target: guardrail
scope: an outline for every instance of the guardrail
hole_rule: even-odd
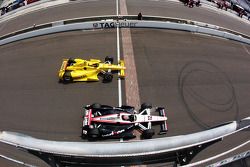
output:
[[[0,37],[0,45],[4,45],[16,41],[43,35],[68,31],[90,29],[95,29],[114,28],[118,26],[121,28],[152,28],[169,29],[187,31],[200,33],[207,34],[220,37],[229,39],[248,44],[250,44],[250,37],[242,33],[214,25],[209,24],[195,21],[187,20],[176,18],[165,17],[151,16],[143,16],[143,20],[137,20],[137,16],[133,15],[119,16],[108,15],[110,16],[104,16],[88,17],[71,19],[67,20],[63,20],[39,25],[35,25],[24,29],[7,34]]]
[[[24,135],[17,133],[9,132],[5,132],[0,133],[0,141],[13,145],[34,150],[50,153],[60,154],[67,155],[75,156],[98,157],[119,157],[134,156],[155,154],[165,152],[181,149],[187,147],[194,145],[198,145],[224,136],[233,132],[237,129],[237,122],[233,122],[226,125],[209,130],[201,132],[191,134],[172,137],[168,137],[155,139],[142,140],[126,142],[65,142],[44,140],[33,138],[29,136]]]
[[[7,143],[7,144],[26,149],[30,152],[38,156],[46,154],[58,157],[54,159],[64,158],[63,162],[71,160],[92,164],[111,165],[126,165],[136,163],[147,163],[167,161],[168,160],[177,157],[181,164],[187,163],[200,151],[210,144],[220,140],[225,137],[232,134],[250,127],[250,116],[238,122],[235,121],[224,124],[208,130],[191,134],[169,137],[145,140],[122,142],[73,142],[53,141],[38,139],[18,133],[8,132],[0,132],[0,142]]]

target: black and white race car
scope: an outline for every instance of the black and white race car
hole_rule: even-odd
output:
[[[153,128],[152,130],[152,125],[160,125],[161,129],[159,134],[166,134],[167,130],[167,118],[165,113],[165,109],[162,107],[154,107],[154,109],[151,105],[144,103],[142,104],[140,109],[138,113],[132,106],[113,107],[106,105],[102,105],[95,103],[84,107],[85,113],[83,117],[82,138],[86,138],[90,140],[93,140],[109,138],[119,138],[130,139],[136,137],[133,133],[133,130],[136,129],[141,133],[141,138],[146,139],[152,138],[155,133]],[[159,114],[158,116],[152,115],[153,112],[158,112]]]

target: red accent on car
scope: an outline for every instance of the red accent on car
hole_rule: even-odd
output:
[[[91,125],[92,117],[92,109],[89,109],[88,118],[88,125]]]
[[[27,4],[34,3],[35,2],[40,0],[27,0]]]

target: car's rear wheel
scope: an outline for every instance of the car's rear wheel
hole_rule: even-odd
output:
[[[87,134],[89,127],[87,124],[86,126],[82,127],[82,130],[81,137],[84,138],[88,135]]]
[[[148,130],[144,130],[141,136],[143,139],[151,139],[155,133],[153,129],[146,129]]]
[[[101,104],[97,103],[93,103],[91,106],[92,109],[96,110],[101,109]]]
[[[88,131],[88,136],[93,139],[95,139],[99,138],[100,134],[99,129],[97,128],[90,128]]]
[[[103,80],[104,78],[104,82],[111,82],[113,80],[113,76],[112,73],[108,72],[107,71],[104,75]]]
[[[66,82],[72,82],[73,80],[73,79],[70,72],[68,71],[66,71],[63,76],[63,81]]]
[[[105,62],[110,62],[110,64],[112,64],[114,59],[112,58],[114,57],[106,56],[105,58]]]
[[[77,62],[72,58],[71,57],[68,61],[68,66],[70,66],[74,64],[75,63]]]
[[[143,111],[143,110],[148,108],[149,109],[153,108],[152,107],[152,105],[148,103],[142,103],[141,106],[141,111]]]
[[[125,111],[130,113],[134,113],[134,107],[125,105],[123,105],[122,104],[121,109],[125,110]]]

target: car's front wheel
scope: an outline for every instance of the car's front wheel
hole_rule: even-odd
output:
[[[95,139],[99,138],[100,134],[99,129],[97,128],[90,128],[88,131],[88,136],[93,139]]]
[[[82,127],[82,131],[81,136],[82,138],[86,138],[88,131],[89,127],[87,126],[89,125]]]
[[[97,110],[101,109],[102,105],[101,107],[101,104],[97,103],[93,103],[91,106],[92,109]]]

